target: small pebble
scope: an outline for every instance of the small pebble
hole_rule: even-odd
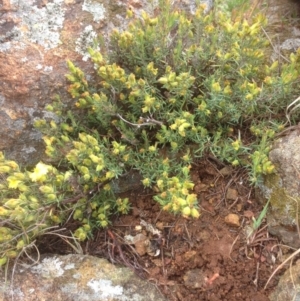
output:
[[[228,188],[226,195],[226,198],[229,200],[233,200],[235,201],[238,197],[238,193],[236,189]]]
[[[205,276],[202,270],[198,269],[193,269],[186,272],[183,277],[184,283],[185,286],[189,288],[196,289],[204,287]]]
[[[159,230],[163,231],[164,229],[164,223],[162,222],[157,222],[156,224],[156,228]]]
[[[219,171],[222,176],[226,176],[232,174],[233,170],[234,169],[230,166],[226,166]]]
[[[239,216],[236,214],[228,214],[225,218],[225,223],[229,225],[230,226],[239,227],[240,225]]]

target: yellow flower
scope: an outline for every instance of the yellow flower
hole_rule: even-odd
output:
[[[83,217],[83,213],[81,209],[76,209],[73,215],[73,217],[75,220],[79,220]]]
[[[8,259],[5,255],[4,257],[1,257],[0,260],[0,267],[6,264],[6,263]]]
[[[127,154],[123,156],[123,160],[126,162],[129,160],[130,156],[131,155]]]
[[[13,209],[17,207],[19,205],[20,205],[21,200],[19,199],[10,199],[4,203],[5,207],[10,208],[8,209]]]
[[[106,191],[110,191],[111,189],[111,188],[110,184],[105,184],[107,185],[104,185],[103,189]]]
[[[236,140],[233,142],[231,144],[236,151],[238,151],[241,145],[241,141],[239,140],[240,139]]]
[[[0,216],[5,216],[10,214],[10,213],[7,209],[2,206],[0,206]]]
[[[177,129],[177,125],[175,122],[174,124],[170,125],[170,129],[175,130]]]
[[[275,169],[275,166],[273,165],[271,165],[266,168],[266,173],[269,174],[273,173]]]
[[[277,69],[279,64],[278,61],[276,61],[274,62],[273,63],[271,66],[270,68],[269,66],[269,70],[273,71],[273,70]]]
[[[57,224],[61,223],[62,221],[62,220],[59,216],[55,215],[51,215],[51,217],[50,217],[53,222]]]
[[[63,178],[64,176],[64,181],[65,181],[69,180],[72,174],[72,171],[68,171],[64,174]]]
[[[115,173],[113,171],[109,171],[107,172],[106,173],[106,179],[111,179],[115,177]]]
[[[150,97],[150,95],[146,95],[144,102],[144,104],[148,107],[154,106],[152,105],[155,103],[155,99],[154,97]]]
[[[18,189],[23,192],[29,191],[29,187],[22,183],[21,182],[18,186]]]
[[[180,206],[182,207],[187,205],[187,203],[185,199],[179,197],[179,198],[176,199],[176,203]]]
[[[150,110],[151,109],[147,106],[146,106],[142,108],[142,112],[145,113],[149,112]]]
[[[149,187],[151,183],[151,180],[148,178],[146,178],[142,180],[142,182],[145,187]]]
[[[228,95],[232,94],[232,89],[231,91],[230,85],[226,85],[225,89],[224,90],[224,94]]]
[[[171,143],[171,147],[173,150],[177,149],[178,145],[177,143],[172,141]]]
[[[146,83],[143,79],[139,79],[138,82],[138,83],[141,87],[145,86],[145,82]]]
[[[100,224],[104,229],[108,224],[109,223],[105,220],[104,220],[100,222]]]
[[[191,209],[191,214],[190,215],[194,218],[199,218],[200,214],[198,210],[194,208]]]
[[[232,163],[233,166],[238,166],[239,165],[239,161],[238,160],[234,160]]]
[[[266,76],[264,80],[265,83],[269,85],[273,83],[272,77],[268,76]]]
[[[184,123],[180,125],[178,129],[178,133],[183,137],[185,137],[186,133],[185,134],[185,129],[191,126],[191,124],[187,122],[184,122]]]
[[[157,150],[156,145],[152,146],[154,145],[150,146],[149,145],[148,150],[151,152],[155,152]]]
[[[164,84],[168,83],[168,78],[166,77],[162,77],[158,79],[158,82],[164,85]]]
[[[182,214],[185,218],[186,217],[190,216],[191,212],[191,208],[187,206],[184,208],[183,207]]]
[[[103,160],[101,160],[103,159],[93,154],[92,154],[90,155],[89,156],[89,157],[92,161],[94,163],[102,163]]]
[[[206,102],[204,101],[202,101],[200,105],[199,104],[198,109],[201,111],[205,111],[205,110],[207,106]]]
[[[19,240],[16,246],[17,251],[18,250],[22,249],[25,245],[26,244],[22,238],[21,240]]]
[[[79,241],[84,241],[86,239],[87,235],[87,234],[84,230],[83,228],[79,228],[75,231],[74,236],[78,238]]]
[[[204,30],[206,31],[204,32],[211,33],[215,30],[215,29],[213,25],[212,24],[208,24],[210,25],[205,26]]]
[[[153,75],[157,75],[158,69],[156,68],[154,68],[154,66],[153,62],[150,62],[147,66],[147,70],[151,72]]]
[[[249,93],[244,97],[248,100],[252,100],[253,98],[253,94]]]
[[[56,129],[57,127],[57,126],[54,120],[51,120],[50,124],[51,128]]]
[[[40,186],[39,189],[42,193],[47,194],[52,194],[54,191],[53,187],[44,185],[42,186]]]
[[[47,196],[47,200],[52,201],[57,199],[57,198],[56,194],[51,193],[53,194],[48,194]]]
[[[187,197],[187,201],[188,205],[193,205],[196,201],[197,203],[197,195],[195,194],[189,194]]]
[[[52,167],[41,162],[39,162],[34,169],[35,170],[31,173],[29,173],[29,176],[32,181],[35,182],[43,180],[45,180],[45,177],[49,171]]]
[[[160,179],[156,181],[158,182],[156,183],[158,188],[161,190],[164,188],[164,184],[163,180]],[[164,191],[163,193],[165,193]]]
[[[18,185],[22,182],[16,178],[17,177],[11,176],[7,178],[8,183],[8,187],[11,188],[15,189],[16,187],[17,189]]]
[[[19,168],[18,164],[14,161],[6,161],[5,164],[11,168],[15,170],[19,169]]]
[[[132,18],[133,16],[133,11],[130,9],[129,8],[126,12],[126,18]]]
[[[213,82],[211,87],[213,92],[220,92],[221,91],[221,87],[219,83],[220,82]]]
[[[0,166],[0,173],[6,173],[10,172],[11,168],[8,166]]]

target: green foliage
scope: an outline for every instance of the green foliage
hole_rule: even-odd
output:
[[[188,16],[183,12],[172,9],[169,1],[161,1],[159,14],[154,18],[143,12],[141,18],[135,18],[129,10],[127,18],[133,18],[126,31],[115,30],[111,33],[109,46],[100,52],[93,49],[89,50],[97,75],[95,79],[89,81],[83,72],[68,60],[69,73],[66,77],[70,83],[68,90],[74,99],[75,107],[69,111],[59,99],[47,106],[48,110],[56,114],[61,121],[37,120],[35,124],[44,134],[48,164],[40,162],[32,171],[21,171],[16,163],[1,156],[0,171],[3,176],[1,187],[0,216],[3,221],[0,228],[0,264],[5,264],[6,259],[15,257],[38,236],[54,225],[60,225],[71,218],[79,224],[74,234],[80,241],[89,237],[95,228],[108,226],[110,215],[117,212],[126,214],[129,209],[128,199],[117,198],[112,188],[112,181],[127,174],[130,170],[138,170],[142,176],[144,186],[153,188],[156,193],[155,200],[160,203],[163,209],[189,217],[199,218],[197,196],[192,193],[193,184],[190,178],[191,160],[208,152],[234,166],[245,166],[249,169],[251,181],[255,184],[263,174],[273,173],[274,167],[268,159],[269,144],[276,132],[282,128],[282,117],[289,98],[297,94],[295,82],[299,76],[299,53],[290,55],[290,63],[280,64],[276,61],[270,65],[266,56],[268,45],[261,28],[267,24],[263,15],[257,15],[252,21],[231,19],[219,12],[203,13],[205,6],[200,6],[194,16]]]
[[[244,0],[228,0],[224,1],[216,0],[215,1],[217,4],[219,9],[225,12],[227,11],[232,12],[237,12],[237,10],[240,14],[240,12],[245,13],[251,7],[251,3],[252,5],[256,2],[253,3],[252,1]]]

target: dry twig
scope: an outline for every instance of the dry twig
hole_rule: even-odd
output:
[[[300,249],[298,249],[293,253],[277,267],[273,272],[269,278],[267,282],[264,287],[264,289],[266,289],[269,283],[274,276],[277,272],[278,271],[290,260],[294,258],[294,257],[300,253]]]

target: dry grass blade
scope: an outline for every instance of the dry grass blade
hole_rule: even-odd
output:
[[[300,249],[297,250],[293,253],[283,262],[276,268],[269,278],[267,282],[264,287],[264,291],[266,289],[269,283],[273,277],[277,272],[278,271],[290,260],[294,258],[294,257],[300,253]]]
[[[265,290],[267,287],[267,286],[271,280],[278,270],[280,270],[288,261],[293,259],[294,257],[300,253],[300,249],[298,249],[290,255],[286,260],[277,267],[269,278],[264,288]],[[296,202],[297,209],[296,212],[296,220],[298,221],[298,201],[292,197],[289,198]],[[300,237],[299,226],[299,225],[297,222],[297,228],[299,237]],[[300,99],[300,97],[298,97],[297,100],[298,102]],[[295,103],[296,99],[295,101],[292,103]]]
[[[45,235],[55,235],[59,237],[63,240],[74,250],[76,254],[80,254],[83,255],[84,253],[82,248],[80,244],[76,238],[71,234],[73,236],[66,236],[58,233],[52,232],[47,232],[49,233],[45,233]],[[68,240],[70,239],[74,241],[74,244],[73,244]]]
[[[292,102],[292,103],[287,106],[286,111],[286,117],[287,119],[289,124],[291,125],[290,116],[293,111],[300,107],[300,103],[299,102],[296,106],[295,104],[300,101],[300,95],[299,97]]]
[[[237,236],[233,242],[230,249],[229,254],[229,258],[233,261],[234,261],[231,257],[231,253],[235,244],[239,238],[239,235],[237,235]]]
[[[11,281],[10,286],[11,296],[11,300],[13,301],[14,299],[13,287],[14,277],[15,272],[18,261],[22,254],[25,253],[26,255],[33,263],[32,265],[33,265],[39,262],[40,258],[40,254],[38,249],[35,243],[37,241],[33,241],[28,245],[24,247],[18,255],[14,262],[14,264],[12,270]],[[36,250],[37,254],[37,259],[32,258],[27,252],[28,249],[32,248],[33,246]]]
[[[271,39],[265,29],[262,26],[262,30],[269,41],[271,46],[272,46],[273,50],[278,57],[279,57],[288,63],[290,63],[290,60],[288,59],[280,53],[280,49],[279,49],[273,44]]]

